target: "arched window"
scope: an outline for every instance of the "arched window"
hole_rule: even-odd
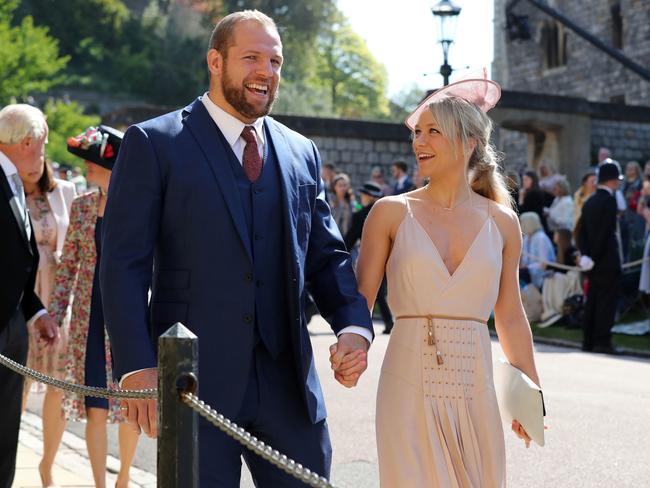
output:
[[[541,31],[541,44],[544,51],[545,63],[545,68],[550,69],[566,65],[567,60],[566,51],[566,44],[567,36],[563,26],[556,21],[551,20],[544,22]]]
[[[623,48],[623,19],[622,17],[620,3],[614,3],[610,8],[612,24],[612,44],[614,48],[621,49]]]

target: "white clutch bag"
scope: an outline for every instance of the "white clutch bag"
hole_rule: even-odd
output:
[[[542,391],[530,378],[521,371],[510,364],[504,359],[500,359],[494,367],[497,397],[502,419],[509,426],[513,420],[517,420],[522,426],[531,439],[539,445],[544,447],[544,423],[545,409]]]

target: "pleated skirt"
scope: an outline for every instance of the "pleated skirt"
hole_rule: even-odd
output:
[[[428,322],[426,318],[397,319],[391,335],[380,376],[377,398],[376,429],[381,488],[415,488],[424,487],[447,488],[500,488],[505,486],[505,458],[504,435],[494,388],[490,338],[486,324],[471,320],[433,319],[436,346],[428,344]],[[441,352],[442,364],[437,359],[436,350]]]

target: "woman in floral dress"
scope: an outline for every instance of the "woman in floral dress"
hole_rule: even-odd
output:
[[[66,379],[71,382],[91,386],[112,388],[116,386],[112,378],[112,362],[109,343],[105,330],[98,276],[101,247],[101,229],[111,171],[121,142],[122,133],[109,127],[101,126],[97,128],[91,127],[78,137],[68,139],[68,150],[84,159],[87,166],[87,181],[99,187],[99,192],[84,194],[73,201],[70,219],[70,225],[65,241],[61,265],[57,271],[54,294],[50,311],[55,320],[61,323],[70,304],[72,308],[68,342],[66,369]],[[86,420],[86,442],[96,487],[105,488],[107,446],[107,422],[120,422],[119,404],[115,401],[66,393],[63,406],[67,420]],[[118,488],[128,487],[129,472],[137,444],[138,433],[124,422],[119,425],[119,437],[121,465],[116,484]]]
[[[25,174],[19,171],[25,189],[26,199],[39,252],[39,261],[35,285],[35,291],[46,308],[48,307],[68,223],[71,204],[76,195],[74,184],[54,178],[50,164],[44,161],[40,170]],[[44,396],[42,413],[43,431],[43,456],[38,468],[43,486],[53,485],[52,468],[65,427],[65,422],[61,408],[63,396],[62,391],[52,387],[46,387]],[[62,323],[59,341],[46,347],[33,327],[28,327],[29,343],[27,366],[44,374],[60,378],[61,364],[64,358],[67,327]],[[25,407],[32,384],[34,389],[42,385],[27,380],[24,388],[23,404]]]

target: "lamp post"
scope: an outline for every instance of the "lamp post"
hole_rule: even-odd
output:
[[[440,68],[440,73],[443,78],[445,86],[449,84],[449,77],[453,71],[451,67],[448,63],[448,54],[449,48],[453,41],[458,16],[462,10],[450,0],[441,0],[430,9],[434,16],[440,18],[440,43],[443,49],[443,63]]]

